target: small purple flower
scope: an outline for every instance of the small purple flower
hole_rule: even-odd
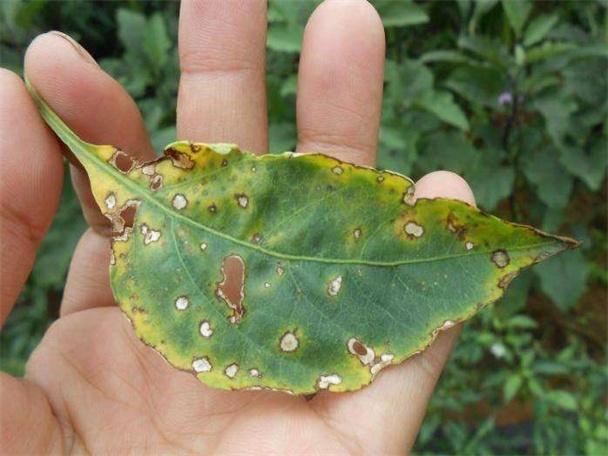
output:
[[[509,91],[504,91],[499,95],[498,100],[498,104],[503,107],[508,105],[512,105],[514,100],[513,99],[513,94]]]

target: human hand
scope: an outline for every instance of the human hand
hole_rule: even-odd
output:
[[[79,166],[72,166],[72,178],[90,227],[77,245],[66,285],[59,320],[53,324],[28,363],[26,380],[0,374],[0,449],[7,454],[83,451],[106,454],[143,453],[322,453],[405,453],[413,444],[432,392],[457,333],[457,328],[442,333],[427,351],[381,373],[371,386],[354,393],[323,392],[308,398],[263,391],[228,392],[203,386],[195,377],[171,368],[162,358],[135,338],[129,323],[115,304],[109,284],[109,227],[92,199],[86,175]],[[267,126],[264,59],[266,31],[265,1],[183,1],[180,11],[180,63],[182,72],[178,103],[178,138],[204,142],[233,142],[258,154],[267,152]],[[299,140],[296,152],[323,152],[357,164],[374,165],[379,124],[383,82],[384,36],[380,18],[367,1],[326,1],[313,13],[306,30],[300,65],[297,110]],[[0,88],[3,104],[0,124],[2,168],[1,194],[2,273],[0,318],[3,322],[25,281],[34,260],[36,249],[56,210],[62,179],[61,145],[40,119],[21,79],[2,70]],[[97,66],[88,54],[63,36],[51,33],[38,37],[26,54],[26,74],[45,100],[80,137],[94,143],[111,143],[144,161],[155,156],[136,106],[123,89]],[[426,175],[417,184],[416,197],[452,197],[475,203],[468,185],[454,174],[439,172]]]

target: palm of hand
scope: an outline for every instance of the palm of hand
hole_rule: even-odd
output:
[[[60,319],[50,329],[28,364],[26,381],[1,374],[2,437],[0,443],[9,453],[84,450],[101,454],[210,452],[229,453],[402,453],[412,446],[429,398],[456,334],[453,330],[445,333],[422,355],[382,373],[372,386],[353,394],[320,393],[311,399],[270,392],[228,392],[205,387],[193,376],[172,369],[159,355],[136,339],[126,318],[115,305],[108,283],[109,237],[107,225],[94,203],[83,171],[73,166],[71,175],[90,226],[75,251],[65,290]],[[203,142],[235,142],[253,151],[267,151],[264,62],[266,16],[265,1],[214,4],[183,1],[180,22],[180,52],[182,72],[178,106],[178,137]],[[299,151],[326,152],[352,162],[373,166],[382,96],[384,45],[382,26],[373,8],[364,1],[326,2],[317,9],[307,26],[300,66],[298,104]],[[20,78],[3,71],[1,88],[5,107],[0,129],[12,137],[2,148],[2,157],[17,183],[1,193],[20,196],[3,202],[3,235],[12,234],[18,239],[12,245],[2,242],[2,258],[22,258],[8,274],[3,271],[2,319],[6,316],[32,265],[36,247],[49,225],[57,203],[62,178],[60,147],[40,120]],[[142,160],[154,156],[136,106],[117,83],[94,64],[88,54],[63,37],[46,33],[31,44],[26,57],[26,74],[48,103],[81,136],[93,143],[114,143]],[[434,172],[419,181],[415,195],[455,197],[474,203],[468,186],[455,175]],[[10,153],[26,135],[33,146],[25,151],[38,166],[22,167],[22,158]]]
[[[363,447],[357,434],[359,428],[334,423],[327,413],[327,396],[319,396],[313,399],[266,392],[231,392],[204,387],[194,376],[175,371],[158,355],[135,338],[129,323],[117,307],[87,309],[62,318],[49,332],[31,360],[28,369],[29,377],[49,392],[54,409],[64,411],[64,416],[70,420],[69,432],[63,439],[73,448],[101,454],[123,454],[127,452],[179,453],[200,452],[243,454],[250,452],[266,454],[272,453],[285,454],[340,453],[351,452]]]

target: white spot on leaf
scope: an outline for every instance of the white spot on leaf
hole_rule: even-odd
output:
[[[420,238],[424,233],[424,228],[416,223],[414,222],[408,222],[404,227],[404,231],[410,236],[417,238]]]
[[[206,337],[204,338],[209,338],[211,337],[213,333],[213,329],[212,329],[210,324],[207,320],[203,320],[200,325],[199,331],[200,331],[201,336]]]
[[[353,235],[356,240],[358,240],[360,237],[362,232],[361,229],[358,228],[354,230]]]
[[[284,270],[281,265],[277,266],[276,271],[277,275],[280,277],[284,274]]]
[[[160,238],[161,237],[161,233],[162,232],[151,229],[145,224],[144,223],[141,227],[141,232],[143,236],[144,234],[144,245],[148,245],[153,242],[157,242]]]
[[[328,375],[323,375],[319,377],[317,385],[319,389],[327,389],[332,385],[337,385],[341,383],[342,379],[339,375],[335,374],[332,374]]]
[[[248,204],[249,200],[247,195],[243,194],[239,194],[235,196],[235,197],[239,206],[244,209],[248,207]]]
[[[269,288],[271,285],[269,282],[265,282],[264,285],[265,288]]]
[[[186,198],[183,194],[176,194],[173,199],[172,202],[173,207],[178,210],[182,210],[183,209],[187,206],[188,202]]]
[[[176,299],[175,303],[175,307],[179,310],[184,310],[188,307],[190,302],[188,297],[186,296],[181,296]]]
[[[111,210],[112,209],[116,206],[116,198],[114,193],[109,193],[105,200],[106,207]]]
[[[373,376],[374,376],[381,370],[391,364],[394,358],[393,354],[386,353],[381,355],[380,360],[371,366],[370,371],[372,375]]]
[[[208,246],[206,242],[205,244],[204,242],[200,244],[200,248],[203,252],[204,251],[206,250]]]
[[[299,341],[295,334],[291,332],[286,332],[281,338],[280,343],[280,347],[282,351],[288,352],[292,352],[297,349],[299,345]]]
[[[226,368],[224,372],[227,377],[231,378],[231,379],[235,377],[238,371],[239,367],[237,364],[232,364],[227,367]]]
[[[415,206],[416,203],[414,193],[415,195],[415,189],[413,185],[409,187],[408,188],[404,194],[402,200],[403,203],[408,205],[411,206]]]
[[[198,373],[207,372],[211,371],[212,367],[211,363],[207,357],[202,357],[204,358],[200,358],[193,361],[192,366],[193,370]]]
[[[339,175],[341,175],[343,173],[343,169],[339,166],[335,166],[332,170],[334,174]]]
[[[450,320],[446,320],[441,327],[441,330],[445,330],[451,328],[455,325],[454,321]]]
[[[470,241],[468,241],[465,243],[465,247],[467,251],[469,251],[473,249],[474,248],[474,244]]]
[[[255,368],[253,368],[249,370],[250,377],[251,376],[256,378],[260,378],[261,376],[261,374],[259,370]]]
[[[144,166],[141,168],[141,172],[145,175],[149,176],[153,176],[155,174],[155,170],[156,164],[151,164]]]
[[[328,283],[327,287],[327,291],[330,296],[336,296],[340,291],[342,284],[342,276],[339,275],[333,279],[331,279]]]
[[[508,265],[510,261],[509,257],[506,251],[504,250],[498,250],[493,253],[491,258],[492,260],[496,265],[498,267],[502,269]]]

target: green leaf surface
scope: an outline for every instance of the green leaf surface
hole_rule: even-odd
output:
[[[511,374],[507,379],[504,386],[504,397],[506,403],[512,400],[520,389],[523,382],[523,378],[518,374]]]
[[[269,28],[267,36],[267,45],[269,49],[280,52],[293,53],[300,52],[303,39],[304,29],[300,26],[296,26],[292,24],[276,24]]]
[[[454,101],[454,97],[450,92],[438,90],[428,90],[423,93],[416,99],[415,104],[417,107],[433,114],[440,119],[447,123],[465,131],[469,130],[469,124],[466,116],[458,104]]]
[[[511,26],[515,32],[516,36],[520,36],[526,22],[533,7],[533,2],[528,0],[502,0],[502,6]]]
[[[421,154],[419,162],[423,171],[428,172],[439,169],[447,170],[457,173],[461,173],[465,170],[470,168],[477,158],[478,152],[462,132],[456,131],[441,131],[429,136]],[[447,149],[451,153],[444,153]]]
[[[577,244],[574,240],[552,236],[529,227],[508,223],[459,201],[444,199],[413,199],[415,188],[409,179],[394,173],[356,166],[320,154],[302,155],[287,153],[257,157],[229,144],[204,145],[180,141],[166,146],[164,157],[141,165],[113,146],[96,146],[80,141],[29,86],[43,117],[81,162],[91,179],[93,195],[103,213],[111,220],[113,233],[110,278],[115,297],[140,339],[163,355],[176,368],[193,374],[210,386],[227,389],[272,389],[301,394],[327,389],[334,391],[356,390],[370,383],[383,368],[400,362],[425,349],[438,333],[471,316],[503,295],[505,289],[520,270]]]
[[[429,17],[425,10],[410,0],[377,0],[375,5],[382,19],[382,22],[385,27],[403,27],[423,24],[429,22]]]
[[[561,148],[561,162],[568,171],[579,178],[592,190],[597,191],[606,177],[606,171],[608,163],[608,145],[605,137],[601,137],[592,144],[586,151],[584,147],[565,146]]]
[[[584,291],[588,276],[588,265],[581,251],[577,250],[556,258],[552,259],[539,267],[536,272],[540,280],[541,291],[554,301],[561,311],[565,312],[571,310],[575,305],[578,299]]]
[[[553,28],[559,20],[559,16],[555,14],[550,15],[546,14],[542,14],[531,21],[527,27],[523,39],[524,46],[532,46],[542,41]]]
[[[559,151],[553,147],[546,147],[522,158],[522,160],[525,163],[524,172],[529,181],[534,185],[539,198],[551,208],[558,209],[562,209],[567,206],[574,182],[572,176],[564,169],[559,160]]]
[[[492,64],[498,68],[505,70],[512,64],[512,59],[503,43],[496,39],[482,36],[463,36],[458,39],[458,46],[462,49],[469,51],[478,57]]]
[[[465,169],[463,173],[474,192],[478,205],[482,208],[488,210],[492,210],[497,206],[499,202],[511,195],[514,186],[515,176],[515,172],[512,166],[501,164],[504,155],[499,149],[491,148],[480,150],[481,153],[473,163]]]
[[[386,125],[381,125],[379,137],[378,168],[393,170],[402,173],[409,173],[414,162],[417,157],[417,143],[420,137],[420,133],[416,131],[399,128]]]
[[[546,399],[553,404],[561,408],[566,410],[573,411],[577,410],[578,406],[575,396],[570,393],[566,391],[559,391],[551,391],[546,395]]]
[[[467,100],[471,102],[476,103],[495,109],[499,107],[498,99],[500,95],[507,87],[507,79],[505,73],[494,67],[479,65],[464,65],[459,67],[450,74],[444,83],[445,86],[454,91]]]

